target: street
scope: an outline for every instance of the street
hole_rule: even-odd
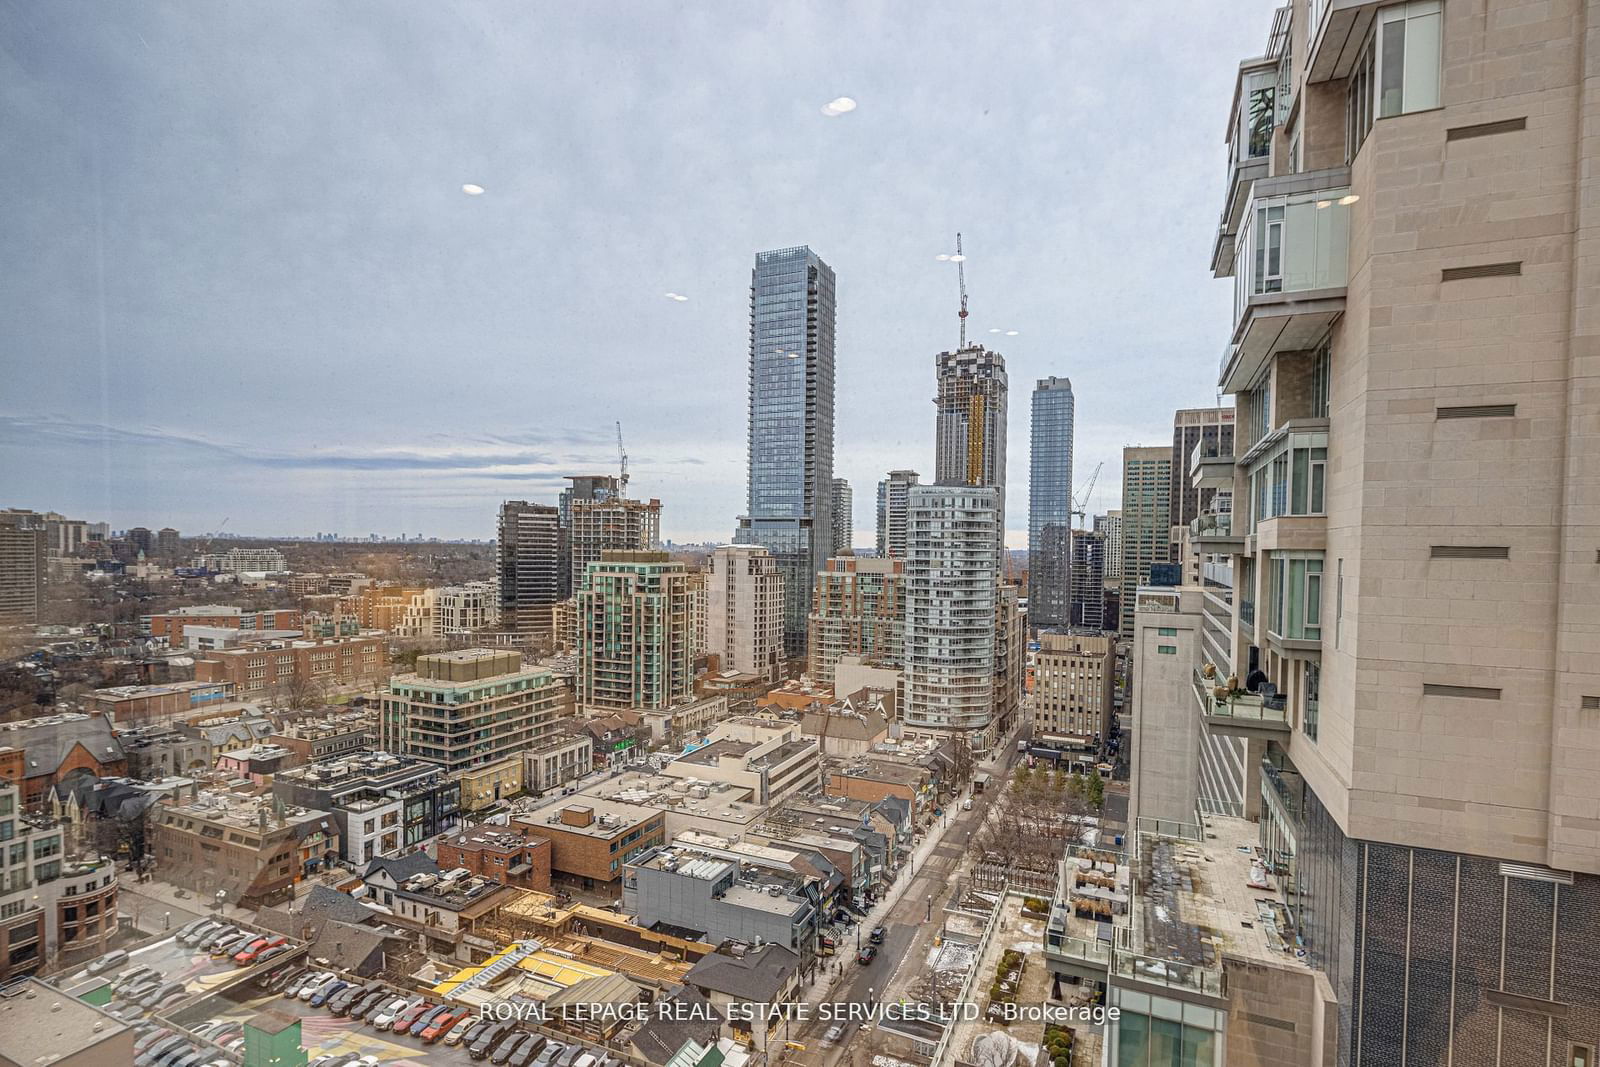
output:
[[[881,922],[887,930],[877,958],[871,964],[858,964],[854,940],[841,945],[837,960],[843,968],[843,975],[829,992],[818,991],[811,1006],[813,1018],[793,1026],[786,1040],[805,1047],[785,1052],[783,1063],[814,1067],[832,1067],[842,1059],[863,1028],[860,1020],[840,1023],[817,1017],[816,1002],[866,1004],[898,1003],[921,974],[941,922],[944,905],[955,890],[972,835],[982,823],[1008,783],[1008,774],[1017,754],[1010,744],[997,760],[979,767],[994,776],[991,791],[975,797],[972,811],[961,810],[958,800],[949,814],[950,822],[938,844],[915,868],[909,884]],[[825,1048],[822,1037],[835,1024],[844,1028],[839,1040]],[[856,927],[864,945],[873,925],[869,920]]]

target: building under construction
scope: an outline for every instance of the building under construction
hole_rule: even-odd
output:
[[[1008,381],[1003,356],[975,344],[936,356],[937,392],[934,402],[936,406],[936,483],[947,485],[967,485],[997,488],[1000,492],[999,516],[1004,516],[1004,494],[1006,478],[1006,432]]]
[[[575,593],[583,587],[583,579],[588,565],[601,559],[602,552],[610,550],[631,551],[654,551],[660,547],[660,524],[661,502],[657,498],[646,501],[624,499],[580,500],[571,501],[567,529],[567,548],[570,559],[570,588]]]

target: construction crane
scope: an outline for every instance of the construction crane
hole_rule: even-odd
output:
[[[618,498],[626,498],[626,491],[629,479],[628,468],[628,458],[624,446],[620,421],[616,421],[616,425],[620,472]]]
[[[1084,490],[1074,498],[1073,509],[1069,514],[1080,519],[1087,519],[1086,508],[1099,474],[1103,466],[1103,461],[1096,466]],[[1083,529],[1083,527],[1075,525],[1074,529]]]
[[[956,242],[957,253],[954,257],[958,265],[958,282],[960,297],[959,321],[960,329],[960,349],[966,349],[966,328],[968,315],[967,300],[967,293],[964,280],[964,254],[962,248],[962,234],[958,232]]]

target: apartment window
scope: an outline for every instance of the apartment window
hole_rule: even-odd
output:
[[[1158,654],[1167,655],[1177,655],[1177,647],[1172,645],[1163,645],[1157,645],[1157,650]]]
[[[1177,634],[1177,629],[1173,627],[1160,627],[1158,630],[1158,635],[1166,637],[1175,637]]]
[[[1318,740],[1319,703],[1320,689],[1320,663],[1308,662],[1305,666],[1304,676],[1305,684],[1305,702],[1302,720],[1302,728],[1307,738],[1313,742]]]
[[[1573,1044],[1569,1045],[1568,1060],[1569,1067],[1594,1067],[1594,1046]]]
[[[1412,0],[1412,2],[1383,9],[1379,15],[1378,52],[1376,62],[1378,74],[1378,116],[1384,117],[1433,108],[1440,106],[1440,84],[1442,17],[1440,0]]]
[[[1321,585],[1323,560],[1320,555],[1298,554],[1274,554],[1269,561],[1269,617],[1268,630],[1282,639],[1313,641],[1320,640]]]
[[[1373,38],[1369,36],[1347,80],[1346,97],[1347,143],[1347,162],[1354,159],[1373,124],[1374,71],[1375,51]]]

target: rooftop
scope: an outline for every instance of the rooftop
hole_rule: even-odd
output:
[[[131,1052],[132,1037],[115,1040],[129,1031],[129,1026],[98,1008],[29,976],[10,987],[0,997],[0,1061],[21,1064],[47,1064],[79,1056],[96,1057],[91,1062],[114,1062],[117,1051]],[[99,1053],[89,1051],[103,1044],[107,1047]]]
[[[581,794],[559,798],[552,803],[529,813],[512,817],[518,823],[531,828],[536,832],[563,832],[605,839],[620,835],[649,820],[662,817],[659,809],[605,799],[600,797]]]
[[[495,894],[506,887],[495,880],[471,875],[467,868],[458,868],[439,874],[415,874],[397,886],[394,894],[432,906],[452,911],[461,911],[486,902]]]

